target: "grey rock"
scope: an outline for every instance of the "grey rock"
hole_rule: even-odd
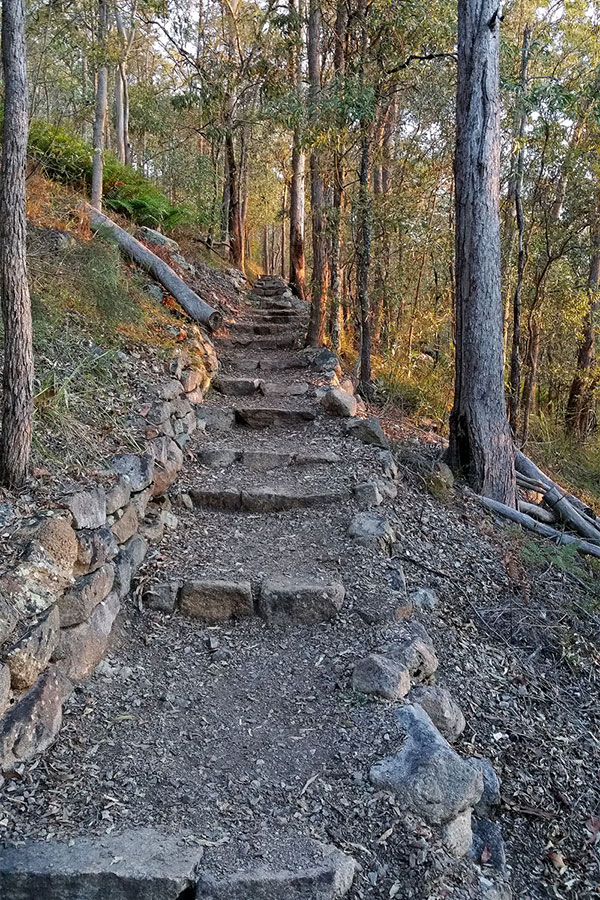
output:
[[[427,713],[435,726],[446,740],[451,742],[457,739],[464,730],[465,726],[465,719],[461,709],[446,689],[437,685],[415,687],[411,693],[411,701],[419,704]]]
[[[93,572],[114,558],[118,552],[118,546],[111,529],[107,526],[97,529],[80,531],[77,535],[78,553],[74,571],[76,575]]]
[[[118,544],[123,544],[133,536],[137,532],[139,523],[137,513],[134,505],[130,504],[122,511],[122,515],[116,520],[112,526],[112,532]]]
[[[197,417],[199,423],[204,423],[204,427],[208,430],[213,430],[222,431],[229,430],[235,425],[235,409],[228,407],[223,408],[217,407],[208,407],[204,405],[198,408]]]
[[[174,611],[180,586],[176,581],[150,584],[144,591],[144,603],[147,608],[156,611],[171,613]]]
[[[10,669],[4,664],[0,663],[0,718],[2,717],[9,706],[12,695],[11,688],[11,678]]]
[[[317,417],[314,409],[302,408],[288,408],[256,407],[236,407],[235,412],[235,418],[238,423],[253,429],[262,429],[273,425],[290,424],[300,424],[312,421]]]
[[[389,449],[389,442],[383,431],[379,419],[375,417],[371,417],[364,419],[354,419],[346,424],[346,429],[348,433],[360,439],[363,443],[376,446],[385,449]]]
[[[0,627],[3,632],[8,624],[10,629],[11,618],[10,606],[17,618],[25,618],[39,615],[54,605],[65,589],[73,580],[72,560],[67,557],[62,559],[54,549],[50,552],[35,539],[28,544],[22,558],[15,567],[0,578],[0,596],[5,600],[4,611],[0,610],[2,624]],[[77,543],[74,532],[71,531],[73,542],[71,550],[77,551]]]
[[[8,711],[0,722],[0,769],[10,769],[16,764],[44,751],[51,744],[59,730],[62,722],[62,705],[72,689],[71,682],[54,667],[49,667],[40,677],[33,687],[22,696]],[[12,897],[13,895],[0,890],[0,896]],[[0,873],[3,865],[0,860]]]
[[[122,508],[126,506],[129,502],[131,494],[131,484],[130,480],[125,474],[119,477],[114,485],[106,491],[106,515],[112,515]]]
[[[106,497],[104,489],[100,486],[95,486],[67,497],[66,504],[72,515],[75,528],[80,529],[97,528],[105,524],[106,516]]]
[[[456,818],[445,824],[442,830],[442,839],[445,846],[449,853],[456,858],[462,858],[468,853],[472,845],[473,838],[472,827],[472,812],[470,807],[459,814]]]
[[[347,894],[352,884],[356,867],[354,860],[334,847],[322,844],[299,835],[292,840],[282,841],[278,834],[278,842],[273,848],[262,845],[261,861],[257,862],[240,854],[231,854],[227,859],[211,866],[210,861],[203,865],[199,875],[196,900],[339,900]]]
[[[327,583],[289,578],[275,578],[263,581],[260,591],[259,604],[259,614],[270,623],[280,624],[291,623],[305,624],[332,621],[342,607],[345,595],[344,585],[336,582]]]
[[[381,514],[362,512],[354,516],[349,527],[348,534],[358,544],[374,549],[389,550],[396,539],[395,531],[386,517]]]
[[[197,458],[198,462],[205,466],[215,468],[224,468],[230,466],[240,459],[242,451],[235,449],[214,447],[200,448],[197,454]]]
[[[86,622],[61,630],[59,643],[54,656],[58,668],[72,681],[80,681],[87,677],[106,654],[109,647],[111,634],[115,620],[120,610],[120,601],[118,595],[113,592],[96,607]]]
[[[121,601],[129,594],[132,580],[143,562],[148,549],[148,543],[142,535],[137,534],[124,544],[114,561],[115,575],[113,589]]]
[[[87,620],[97,605],[109,595],[114,582],[114,566],[108,563],[88,575],[80,576],[58,601],[58,607],[61,627],[66,628],[83,622]]]
[[[383,501],[383,497],[376,484],[369,482],[363,482],[354,487],[353,492],[358,505],[363,509],[380,505]]]
[[[261,388],[261,381],[256,378],[241,378],[220,376],[212,381],[212,388],[223,395],[239,397],[252,395],[259,392]]]
[[[140,828],[105,836],[76,838],[68,844],[55,842],[28,842],[17,848],[0,848],[0,896],[17,900],[30,900],[34,896],[44,900],[134,900],[181,900],[182,896],[191,897],[202,852],[197,844],[180,836],[172,836],[150,828]]]
[[[411,684],[409,671],[402,663],[376,653],[371,653],[355,665],[352,677],[352,686],[355,691],[368,694],[373,694],[391,700],[398,700],[407,695],[410,690]]]
[[[349,418],[355,416],[357,411],[357,402],[355,397],[338,387],[331,387],[325,393],[320,401],[322,408],[328,413],[333,416],[345,418]]]
[[[0,646],[8,640],[15,630],[19,620],[15,607],[0,595]]]
[[[253,615],[253,605],[251,583],[246,581],[232,582],[220,580],[195,580],[183,584],[179,597],[179,609],[185,615],[201,619],[207,622],[216,622],[236,618],[246,617]]]
[[[319,349],[311,348],[306,348],[299,352],[298,356],[301,364],[315,371],[334,371],[341,376],[341,369],[338,356],[332,351],[324,347]]]
[[[398,492],[397,484],[392,480],[388,478],[378,478],[375,482],[376,485],[383,498],[390,499],[396,499]]]
[[[379,652],[405,664],[409,670],[413,681],[424,681],[434,674],[439,665],[430,636],[420,623],[413,621],[399,624],[394,631],[394,641],[379,648]]]
[[[433,589],[425,587],[421,587],[412,592],[409,597],[409,602],[414,606],[430,611],[434,609],[438,605],[439,601],[438,595]]]
[[[152,498],[152,487],[149,487],[144,490],[137,493],[132,494],[130,503],[134,508],[140,521],[144,519],[147,509],[149,503]]]
[[[154,459],[152,455],[147,453],[142,455],[127,453],[115,456],[111,459],[110,466],[111,470],[119,474],[129,476],[131,487],[132,492],[138,492],[142,491],[152,483],[154,475]]]
[[[398,477],[398,469],[392,453],[388,450],[381,450],[379,454],[379,458],[385,477],[395,481]]]
[[[392,791],[395,795],[400,806],[422,817],[430,824],[439,825],[451,821],[478,801],[482,793],[483,783],[481,772],[467,761],[461,759],[439,733],[423,709],[409,705],[399,710],[396,715],[400,730],[407,736],[398,753],[375,764],[370,771],[370,778],[374,786]]]
[[[474,810],[477,816],[482,817],[486,817],[501,803],[500,788],[500,780],[492,765],[488,759],[475,757],[470,757],[468,761],[482,772],[483,780],[483,792],[479,802],[475,805]]]
[[[4,528],[11,525],[17,517],[17,514],[12,504],[8,502],[0,502],[0,528]]]
[[[500,827],[497,823],[485,818],[472,820],[472,844],[468,851],[469,857],[479,864],[484,864],[494,868],[503,873],[507,872],[505,848]]]
[[[150,284],[146,286],[145,291],[148,295],[154,299],[157,303],[161,304],[165,296],[165,293],[161,287],[157,284]]]
[[[48,664],[58,642],[59,632],[59,615],[57,607],[53,607],[34,624],[30,626],[20,640],[8,650],[5,660],[10,670],[12,688],[16,691],[22,691],[31,687]]]
[[[171,380],[158,385],[156,389],[156,395],[160,400],[169,401],[176,399],[183,393],[184,388],[180,380],[176,379],[169,379]]]

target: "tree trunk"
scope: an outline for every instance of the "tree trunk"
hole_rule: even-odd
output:
[[[565,425],[568,433],[581,439],[585,437],[589,429],[592,407],[591,397],[593,386],[590,382],[590,375],[594,362],[595,352],[595,325],[600,303],[600,189],[597,194],[593,218],[590,228],[591,246],[591,255],[588,281],[589,299],[589,306],[585,317],[583,335],[578,347],[577,368],[571,386],[565,416]]]
[[[229,199],[229,223],[228,227],[229,233],[230,257],[232,265],[244,272],[244,248],[240,196],[239,174],[235,152],[233,136],[229,129],[225,137],[226,144]]]
[[[372,216],[371,198],[369,193],[371,174],[373,122],[368,112],[361,120],[360,125],[361,130],[357,228],[357,296],[360,313],[361,334],[359,379],[362,393],[366,399],[371,399],[372,394],[371,373],[371,315],[369,285],[370,262],[371,258]],[[367,58],[369,37],[367,20],[368,0],[360,0],[358,10],[361,33],[361,61],[360,68],[361,86],[365,87],[365,70]]]
[[[531,412],[534,405],[536,387],[540,345],[540,329],[536,317],[532,315],[529,322],[529,335],[527,345],[527,369],[523,385],[522,400],[522,412],[523,418],[521,442],[523,446],[527,443]]]
[[[302,128],[298,125],[294,128],[292,152],[292,176],[290,188],[290,228],[289,232],[290,256],[289,278],[292,289],[300,299],[307,299],[304,243],[305,223],[305,156],[302,146]],[[290,59],[291,77],[299,94],[302,83],[302,65],[303,29],[302,25],[303,7],[302,0],[289,0],[289,14],[294,17],[293,27],[297,37],[297,42]]]
[[[116,154],[118,159],[123,165],[125,162],[125,136],[124,113],[124,102],[123,81],[121,75],[121,66],[117,65],[115,72],[115,122]]]
[[[104,60],[97,72],[97,79],[95,113],[93,133],[93,155],[91,205],[100,211],[102,207],[103,181],[103,162],[105,127],[107,106],[108,69]],[[105,60],[108,23],[108,5],[107,0],[98,0],[98,45],[101,58]]]
[[[29,472],[33,409],[33,343],[30,299],[27,279],[26,250],[27,231],[25,185],[28,130],[28,107],[25,34],[25,0],[4,0],[2,8],[2,54],[4,85],[4,112],[2,152],[0,218],[0,284],[4,330],[4,353],[2,431],[0,441],[0,476],[3,485],[12,488],[21,487]]]
[[[306,345],[320,347],[324,341],[325,307],[324,302],[326,265],[325,252],[324,197],[321,153],[317,148],[313,148],[310,159],[313,262],[311,289],[311,306]],[[321,13],[318,0],[310,0],[308,32],[308,62],[310,89],[310,104],[311,114],[315,115],[320,87],[321,67],[320,63],[321,23]]]
[[[518,240],[517,279],[513,303],[513,329],[511,355],[509,402],[509,420],[513,436],[517,436],[518,428],[521,377],[520,355],[521,326],[521,298],[526,259],[524,240],[523,184],[524,174],[524,141],[526,121],[526,113],[524,104],[527,85],[527,71],[532,29],[528,24],[524,29],[521,61],[520,102],[521,106],[518,133],[519,148],[517,157],[514,187],[514,195]]]
[[[331,273],[331,297],[330,330],[332,345],[335,350],[339,350],[341,325],[340,303],[341,297],[340,274],[342,227],[342,212],[344,192],[344,152],[343,139],[339,136],[334,153],[333,164],[332,244],[330,269]],[[348,25],[348,11],[347,0],[338,0],[337,5],[334,35],[334,75],[338,82],[338,90],[342,100],[345,92],[344,82],[346,63],[346,36]]]
[[[503,315],[501,293],[499,215],[499,22],[497,0],[458,0],[458,26],[457,137],[455,163],[456,189],[456,368],[454,404],[450,420],[448,459],[453,468],[464,471],[476,491],[513,507],[517,504],[513,446],[505,407],[502,345]]]

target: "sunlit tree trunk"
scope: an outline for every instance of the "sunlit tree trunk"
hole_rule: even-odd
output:
[[[454,406],[451,414],[448,459],[454,469],[464,472],[477,492],[513,506],[516,501],[516,490],[513,445],[506,413],[504,393],[502,337],[503,325],[500,272],[499,198],[499,21],[497,0],[458,0],[458,55],[456,172],[456,369]]]
[[[103,181],[103,162],[105,127],[107,107],[108,69],[105,61],[108,24],[108,7],[107,0],[99,0],[98,7],[98,47],[102,62],[97,73],[96,99],[93,135],[93,161],[92,174],[91,205],[100,211],[102,207]]]
[[[332,215],[332,240],[330,270],[331,276],[331,298],[330,329],[331,341],[335,350],[339,349],[341,325],[341,280],[340,276],[342,233],[342,215],[344,195],[344,144],[342,135],[339,135],[333,156],[333,192]],[[345,91],[344,81],[346,66],[346,36],[348,25],[348,9],[347,0],[338,0],[334,32],[334,75],[338,83],[338,90],[343,98]]]
[[[359,376],[361,391],[366,398],[370,399],[372,395],[371,372],[371,331],[372,327],[369,282],[371,255],[372,223],[372,207],[370,191],[373,125],[372,117],[368,112],[361,120],[360,156],[358,201],[357,258],[357,295],[360,313],[361,325],[360,363]],[[361,32],[361,83],[365,86],[365,71],[367,59],[369,37],[367,20],[368,0],[359,0],[358,12]]]
[[[1,178],[0,225],[0,284],[4,330],[4,353],[2,423],[0,442],[0,477],[5,486],[16,488],[22,485],[28,474],[30,460],[33,408],[33,351],[31,309],[27,277],[26,254],[27,232],[25,186],[28,130],[28,106],[25,35],[25,0],[4,0],[2,7],[2,54],[4,85],[4,112]]]
[[[302,125],[296,125],[293,134],[292,157],[292,174],[290,188],[290,215],[289,232],[290,254],[289,280],[293,290],[302,299],[306,299],[306,272],[304,244],[305,224],[305,156],[302,144]],[[302,22],[304,7],[302,0],[289,0],[289,13],[293,20],[294,33],[296,37],[296,44],[292,51],[290,62],[291,75],[296,91],[300,92],[302,84],[303,27]]]
[[[326,266],[325,249],[324,195],[321,151],[314,146],[310,156],[313,265],[311,285],[311,304],[309,324],[306,342],[307,346],[322,346],[324,339]],[[320,88],[321,68],[321,13],[318,0],[310,0],[308,30],[308,61],[310,92],[310,108],[313,115],[317,105]]]

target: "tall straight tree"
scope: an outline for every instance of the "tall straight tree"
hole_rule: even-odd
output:
[[[310,158],[313,265],[312,269],[310,318],[306,342],[308,346],[322,346],[324,338],[325,316],[325,292],[326,270],[325,247],[324,196],[321,152],[316,146],[312,149]],[[317,119],[319,95],[321,86],[321,12],[319,4],[320,0],[310,0],[308,28],[308,62],[310,93],[310,110],[313,121]]]
[[[91,198],[91,205],[100,211],[102,206],[103,182],[103,163],[108,84],[108,70],[106,62],[106,50],[108,26],[108,0],[98,0],[98,51],[100,62],[97,71],[95,114],[93,132],[93,160]]]
[[[503,314],[501,297],[499,211],[499,61],[500,15],[498,0],[458,0],[458,81],[457,85],[455,174],[456,180],[456,364],[454,406],[451,414],[448,459],[453,468],[463,471],[476,491],[512,506],[516,503],[514,451],[505,405],[503,369]]]
[[[306,299],[306,282],[304,240],[305,226],[305,156],[302,144],[302,127],[297,123],[293,131],[292,146],[292,175],[290,189],[290,257],[289,278],[292,288],[301,299]],[[303,16],[303,0],[289,0],[289,12],[294,40],[290,61],[291,76],[298,95],[302,84]]]
[[[19,488],[27,476],[30,459],[33,407],[33,346],[31,308],[27,277],[26,254],[26,207],[25,184],[28,134],[28,103],[25,36],[25,0],[4,0],[2,7],[2,56],[4,80],[4,106],[0,214],[0,284],[4,329],[3,414],[0,444],[0,474],[3,485]]]

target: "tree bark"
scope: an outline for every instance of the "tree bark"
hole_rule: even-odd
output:
[[[590,268],[588,277],[589,305],[585,316],[583,334],[578,347],[577,368],[571,386],[565,416],[565,425],[568,433],[580,439],[585,437],[589,429],[592,410],[592,396],[593,386],[590,382],[590,374],[594,364],[596,320],[600,303],[600,190],[598,190],[590,228],[591,248]]]
[[[225,137],[226,145],[229,198],[228,210],[229,214],[229,222],[228,226],[229,234],[230,256],[232,264],[243,272],[244,268],[244,248],[240,194],[240,182],[232,131],[228,130]]]
[[[527,86],[527,72],[532,29],[528,24],[524,29],[521,60],[520,99],[521,104],[518,133],[519,147],[516,165],[514,195],[518,242],[517,279],[513,303],[513,329],[511,353],[509,402],[509,420],[513,436],[517,436],[518,428],[521,375],[520,357],[521,323],[521,303],[522,289],[526,260],[524,237],[523,187],[524,173],[524,141],[526,121],[526,111],[524,106],[525,94]]]
[[[290,255],[289,278],[292,289],[299,298],[307,300],[305,252],[304,247],[305,221],[305,156],[302,144],[302,127],[296,124],[293,134],[292,157],[292,177],[290,187],[290,224],[289,233]],[[294,17],[294,29],[297,39],[296,45],[291,54],[291,77],[299,94],[302,83],[302,65],[303,29],[302,25],[303,7],[303,0],[289,0],[289,14]]]
[[[330,270],[331,274],[331,297],[330,330],[332,346],[337,351],[340,345],[341,319],[340,309],[341,293],[340,273],[342,232],[342,213],[344,193],[344,153],[343,138],[339,136],[334,152],[333,164],[332,240]],[[338,89],[342,99],[346,90],[344,83],[346,64],[346,34],[348,26],[348,11],[347,0],[338,0],[334,33],[334,75],[338,83]]]
[[[499,197],[499,12],[496,0],[459,0],[458,31],[457,134],[455,164],[456,186],[456,368],[454,406],[451,414],[448,459],[454,469],[464,471],[476,491],[513,507],[516,503],[514,455],[504,396],[502,332],[503,328],[500,270]]]
[[[98,42],[99,52],[103,61],[98,70],[97,75],[95,114],[93,133],[93,155],[91,201],[91,205],[100,212],[102,208],[103,180],[103,162],[105,127],[107,107],[108,69],[105,61],[108,24],[108,5],[107,0],[98,0]]]
[[[0,284],[4,330],[4,350],[2,428],[0,440],[0,476],[3,485],[12,488],[21,486],[27,477],[30,461],[33,409],[33,341],[30,296],[27,279],[26,250],[27,227],[25,186],[28,132],[28,105],[25,30],[25,0],[4,0],[2,7],[2,56],[4,83],[4,112],[1,181],[0,222]]]
[[[108,231],[121,250],[138,265],[160,282],[192,319],[214,330],[220,327],[222,320],[221,313],[213,308],[198,296],[175,272],[170,266],[132,236],[106,216],[89,206],[87,210],[90,216],[90,225],[94,231]]]
[[[321,152],[314,147],[310,156],[313,263],[311,286],[311,306],[306,345],[320,347],[324,342],[325,308],[324,300],[326,275],[324,207],[324,195]],[[308,31],[308,61],[310,92],[310,104],[311,116],[315,116],[320,88],[321,68],[321,15],[319,0],[310,0]]]

